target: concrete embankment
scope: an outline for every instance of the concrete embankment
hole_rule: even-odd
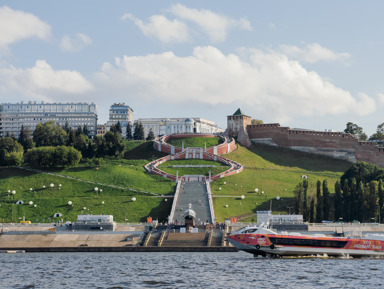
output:
[[[236,248],[224,244],[225,235],[220,230],[217,232],[210,231],[198,233],[170,233],[167,231],[148,232],[148,228],[144,226],[131,227],[133,226],[120,227],[117,231],[111,232],[69,231],[64,228],[60,228],[47,227],[43,231],[40,226],[34,230],[32,225],[28,229],[18,226],[10,226],[7,230],[0,234],[0,251],[4,251],[15,250],[29,252],[237,252]]]

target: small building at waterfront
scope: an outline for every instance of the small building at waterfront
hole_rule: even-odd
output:
[[[83,230],[104,231],[114,231],[116,227],[116,223],[113,220],[113,215],[78,215],[77,220],[76,222],[72,224],[72,229],[75,230]]]

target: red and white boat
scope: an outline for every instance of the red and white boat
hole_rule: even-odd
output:
[[[238,249],[256,255],[277,257],[286,256],[328,256],[357,257],[384,257],[384,235],[378,234],[372,234],[361,237],[339,237],[325,236],[324,234],[304,235],[297,233],[290,233],[286,232],[278,234],[269,229],[261,227],[245,227],[227,236],[227,240]]]

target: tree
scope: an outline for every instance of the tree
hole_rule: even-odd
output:
[[[132,140],[133,138],[132,131],[132,127],[130,123],[128,122],[126,129],[126,139],[128,140]]]
[[[155,135],[154,134],[152,128],[151,128],[146,139],[147,141],[154,140],[155,139]]]
[[[384,194],[383,183],[381,179],[378,184],[378,195],[379,201],[378,199],[379,213],[379,222],[383,221],[384,219]]]
[[[357,210],[357,219],[362,222],[364,217],[364,213],[363,215],[365,205],[364,202],[364,189],[361,181],[358,181],[357,184],[357,190],[356,188],[357,194],[357,201],[358,205]]]
[[[90,137],[91,137],[90,134],[90,132],[87,125],[85,123],[83,127],[83,132],[85,136]]]
[[[63,128],[58,124],[57,123],[56,125],[54,121],[49,121],[44,124],[41,123],[37,124],[35,131],[33,133],[33,141],[35,142],[36,146],[36,147],[45,146],[56,146],[67,142],[67,134]]]
[[[113,133],[117,133],[122,134],[122,128],[120,123],[119,120],[116,124],[112,124],[110,130]]]
[[[379,125],[378,126],[376,132],[375,134],[374,132],[374,134],[370,136],[369,140],[374,140],[383,142],[384,140],[384,123],[383,123]]]
[[[4,138],[0,138],[0,166],[20,166],[23,162],[23,153],[24,151],[23,146],[14,139],[10,137],[2,137]]]
[[[261,120],[256,119],[252,119],[251,122],[252,125],[264,124],[265,123]]]
[[[133,136],[134,140],[143,140],[145,139],[144,134],[144,128],[141,122],[138,122],[135,127],[134,131],[134,135]]]
[[[323,190],[323,216],[325,220],[329,220],[330,214],[330,196],[327,183],[327,180],[325,180],[324,179],[322,188]]]
[[[334,200],[335,216],[335,220],[339,220],[340,217],[342,217],[342,199],[341,190],[341,186],[339,181],[338,180],[335,184],[335,191]]]
[[[350,208],[349,204],[350,202],[349,187],[348,180],[344,180],[342,184],[342,192],[343,190],[342,197],[342,213],[343,211],[342,217],[343,217],[345,221],[350,221]]]
[[[104,145],[104,154],[111,156],[120,157],[124,154],[125,146],[121,136],[119,133],[113,133],[110,131],[104,135],[105,143],[102,145]]]
[[[118,121],[116,125],[116,132],[120,134],[122,134],[122,127],[120,121]]]
[[[345,172],[341,178],[341,183],[345,180],[350,180],[355,177],[356,182],[362,181],[364,185],[374,180],[377,181],[384,178],[384,169],[380,168],[377,166],[373,164],[359,161],[355,163]]]
[[[362,128],[356,124],[352,123],[353,122],[349,122],[346,124],[346,128],[344,131],[345,133],[349,133],[358,137],[362,140],[367,140],[367,135],[364,133]]]
[[[63,128],[66,132],[68,135],[71,130],[70,126],[69,125],[68,121],[66,121],[64,127]]]
[[[321,223],[323,219],[323,199],[321,195],[321,184],[320,180],[318,180],[316,186],[316,218],[315,218],[317,223]]]
[[[314,223],[315,219],[314,213],[315,207],[315,198],[313,197],[311,197],[311,199],[309,211],[309,221],[310,223]]]
[[[31,136],[30,129],[29,127],[24,127],[22,124],[18,139],[18,142],[23,146],[24,150],[24,152],[33,147],[33,141]]]
[[[303,210],[304,220],[307,221],[309,220],[308,199],[307,193],[308,189],[308,182],[305,178],[303,181],[303,204],[302,206]]]
[[[374,220],[375,219],[376,211],[376,204],[377,200],[376,191],[376,183],[373,181],[372,180],[369,184],[369,197],[368,201],[369,217],[370,220]]]
[[[296,187],[294,191],[295,200],[294,207],[295,214],[302,214],[303,195],[303,184],[301,183],[299,183]]]

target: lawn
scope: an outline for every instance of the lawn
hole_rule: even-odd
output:
[[[174,160],[168,161],[158,166],[163,171],[174,175],[178,172],[178,176],[189,175],[200,175],[209,176],[209,172],[211,171],[211,176],[221,173],[228,169],[229,167],[224,165],[219,162],[204,160],[194,160],[190,159],[188,160]],[[190,165],[194,167],[174,167],[177,166],[186,166]],[[203,166],[201,167],[195,167],[197,166]]]
[[[340,178],[344,171],[348,169],[351,164],[346,162],[330,158],[313,155],[290,150],[260,145],[254,145],[248,149],[239,145],[235,151],[225,156],[242,164],[245,168],[243,172],[239,174],[218,180],[212,183],[212,191],[215,197],[214,202],[215,212],[217,220],[221,221],[232,216],[238,216],[251,213],[255,213],[259,210],[269,210],[272,201],[272,210],[276,213],[288,213],[294,203],[293,196],[293,191],[298,184],[303,181],[302,176],[305,174],[310,185],[309,194],[314,194],[317,180],[322,181],[326,179],[331,193],[334,193],[334,183]],[[244,195],[244,199],[242,200],[240,195]],[[277,195],[280,199],[276,200]],[[258,192],[254,192],[257,188]]]
[[[219,137],[188,137],[184,138],[171,138],[166,142],[174,146],[179,147],[181,148],[184,143],[184,148],[191,147],[199,147],[203,148],[207,147],[215,146],[223,142],[222,141]]]
[[[74,168],[55,168],[51,173],[33,172],[17,168],[0,168],[0,221],[19,221],[24,217],[33,222],[47,222],[49,218],[55,221],[60,219],[74,221],[79,213],[112,214],[116,221],[143,222],[149,215],[162,221],[166,219],[171,209],[172,199],[165,200],[161,195],[173,195],[176,184],[168,179],[147,173],[142,166],[146,163],[163,155],[152,148],[152,142],[127,142],[127,151],[124,159],[108,159],[103,161],[101,167],[94,167],[83,164]],[[248,149],[239,145],[235,151],[225,156],[242,164],[245,168],[242,173],[212,182],[215,212],[218,222],[228,217],[254,213],[258,210],[268,210],[272,201],[273,212],[288,212],[293,205],[293,191],[298,183],[302,182],[302,176],[306,175],[310,184],[310,191],[313,192],[316,181],[327,179],[329,188],[332,194],[335,182],[351,164],[333,159],[284,149],[258,145]],[[225,170],[219,163],[199,160],[187,160],[163,163],[162,169],[175,173],[179,170],[179,175],[188,174],[207,174],[207,168],[182,168],[168,167],[175,164],[189,164],[216,165],[214,169]],[[58,212],[64,216],[55,219],[51,216]],[[24,201],[22,205],[14,204],[19,200]],[[136,197],[136,202],[132,201],[132,197]],[[72,201],[72,206],[68,205],[68,201]],[[276,196],[280,196],[280,200],[276,200]],[[12,196],[12,190],[17,192]],[[52,189],[49,184],[54,184]],[[29,205],[30,200],[33,204]]]

